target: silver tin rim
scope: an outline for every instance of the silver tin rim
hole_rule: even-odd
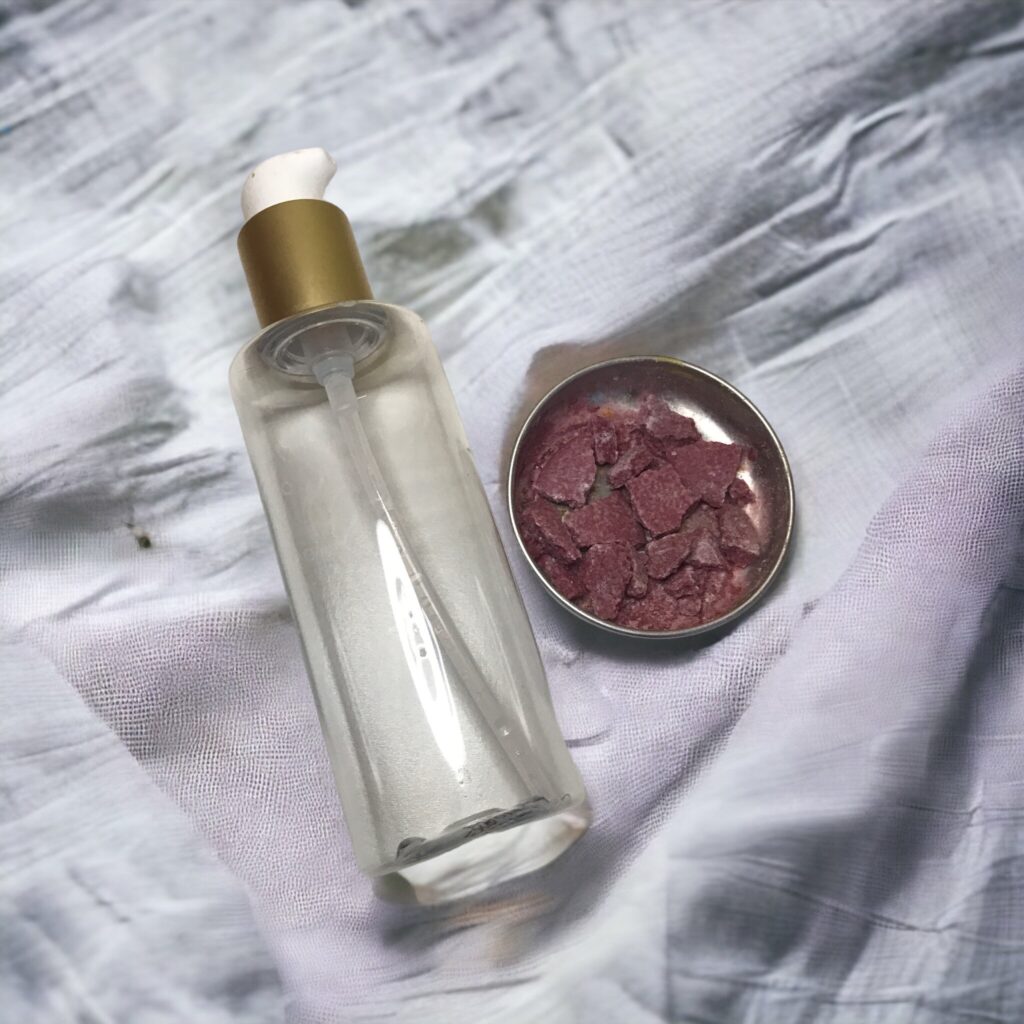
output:
[[[790,464],[780,440],[768,421],[750,399],[727,381],[703,367],[668,355],[618,357],[588,365],[575,372],[550,389],[538,402],[527,417],[518,434],[511,454],[506,483],[506,504],[513,531],[522,554],[533,573],[550,596],[562,607],[578,618],[609,633],[633,638],[661,640],[691,638],[720,629],[742,617],[765,595],[780,573],[789,552],[795,520],[795,494]],[[779,552],[773,565],[759,585],[738,606],[719,618],[697,626],[679,630],[655,631],[638,630],[605,621],[589,614],[561,595],[548,581],[528,553],[518,527],[514,510],[514,492],[518,458],[524,440],[537,417],[543,413],[558,393],[586,374],[611,366],[645,362],[671,363],[705,378],[743,403],[763,426],[775,449],[784,471],[789,511]]]

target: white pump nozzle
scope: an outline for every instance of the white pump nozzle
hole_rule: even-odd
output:
[[[249,174],[243,187],[241,198],[243,217],[247,221],[264,209],[280,203],[298,199],[322,199],[327,185],[337,170],[336,162],[324,149],[317,147],[303,149],[277,155],[262,162]]]

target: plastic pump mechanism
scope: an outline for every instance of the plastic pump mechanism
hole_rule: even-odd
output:
[[[354,380],[357,364],[383,344],[387,311],[360,302],[303,313],[268,328],[259,342],[262,357],[278,370],[322,385],[339,430],[339,455],[345,462],[349,479],[356,480],[377,517],[376,538],[382,565],[389,569],[388,583],[394,622],[424,706],[435,708],[436,731],[445,731],[454,714],[448,670],[455,672],[511,764],[532,792],[551,792],[556,784],[532,758],[521,756],[530,746],[515,719],[506,714],[427,577],[396,516],[395,505],[360,418]],[[297,199],[322,199],[337,166],[324,149],[305,149],[274,157],[255,167],[242,191],[242,207],[246,220],[273,205]],[[409,864],[430,853],[411,840],[402,855]],[[437,735],[441,746],[450,745],[454,737]],[[452,763],[464,761],[455,751]],[[540,814],[551,808],[536,807]]]

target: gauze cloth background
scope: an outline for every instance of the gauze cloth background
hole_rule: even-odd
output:
[[[1019,1022],[1024,1016],[1024,612],[1020,544],[1024,505],[1024,6],[1011,2],[468,2],[123,3],[68,0],[9,4],[0,34],[0,526],[2,530],[2,983],[5,1008],[18,1023],[191,1021],[696,1022]],[[551,869],[456,907],[410,910],[379,903],[353,864],[280,578],[227,388],[227,364],[256,326],[235,251],[241,181],[258,160],[308,144],[328,147],[341,167],[328,195],[350,213],[377,296],[422,313],[435,334],[543,652],[558,713],[596,808],[593,830]],[[514,549],[501,489],[511,438],[533,401],[571,370],[625,353],[670,353],[709,367],[747,391],[778,430],[792,459],[799,501],[795,549],[782,583],[741,626],[711,646],[657,648],[607,637],[555,609]]]

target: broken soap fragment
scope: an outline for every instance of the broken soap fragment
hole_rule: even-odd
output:
[[[620,609],[626,588],[632,576],[632,559],[628,548],[619,544],[599,544],[588,548],[582,558],[581,581],[586,592],[585,607],[598,617],[605,619],[614,619]]]
[[[679,532],[666,535],[651,541],[648,545],[646,551],[648,558],[647,572],[650,576],[659,579],[667,577],[679,567],[689,554],[693,541],[693,534]]]
[[[547,554],[540,557],[537,562],[544,575],[560,594],[570,600],[580,597],[584,592],[577,571],[551,555]]]
[[[629,503],[621,493],[617,491],[604,498],[594,500],[586,506],[569,512],[564,522],[573,540],[581,547],[588,547],[600,543],[621,543],[631,547],[644,544],[645,535]]]
[[[687,489],[714,507],[719,507],[724,503],[727,490],[734,480],[744,454],[743,446],[701,440],[672,449],[668,454],[668,459],[676,470]]]
[[[618,488],[623,486],[631,479],[650,466],[658,459],[645,442],[637,441],[622,452],[616,462],[608,471],[608,483],[613,488]]]
[[[557,507],[543,498],[536,498],[524,507],[519,518],[521,530],[530,535],[531,539],[536,539],[546,551],[565,562],[573,562],[579,559],[580,553]]]
[[[642,405],[643,420],[644,428],[651,437],[661,441],[672,441],[685,442],[698,440],[700,436],[693,419],[675,412],[663,399],[652,395],[646,397]]]
[[[749,566],[761,555],[761,546],[755,526],[743,509],[732,505],[726,505],[719,512],[721,535],[720,547],[723,553],[729,561],[738,566]]]
[[[646,594],[649,583],[647,568],[647,554],[643,551],[633,549],[631,553],[632,561],[632,574],[627,589],[627,596],[635,598],[641,597]]]
[[[575,507],[582,507],[595,480],[596,468],[591,431],[587,428],[581,428],[564,437],[548,452],[534,479],[534,487],[536,491],[555,502]]]
[[[678,475],[670,465],[663,465],[656,468],[649,469],[627,482],[626,489],[638,518],[649,531],[656,536],[678,529],[684,514],[699,500],[684,487]]]
[[[617,460],[619,452],[617,435],[615,425],[606,418],[601,416],[594,416],[592,424],[592,430],[595,459],[599,465],[611,465]]]

